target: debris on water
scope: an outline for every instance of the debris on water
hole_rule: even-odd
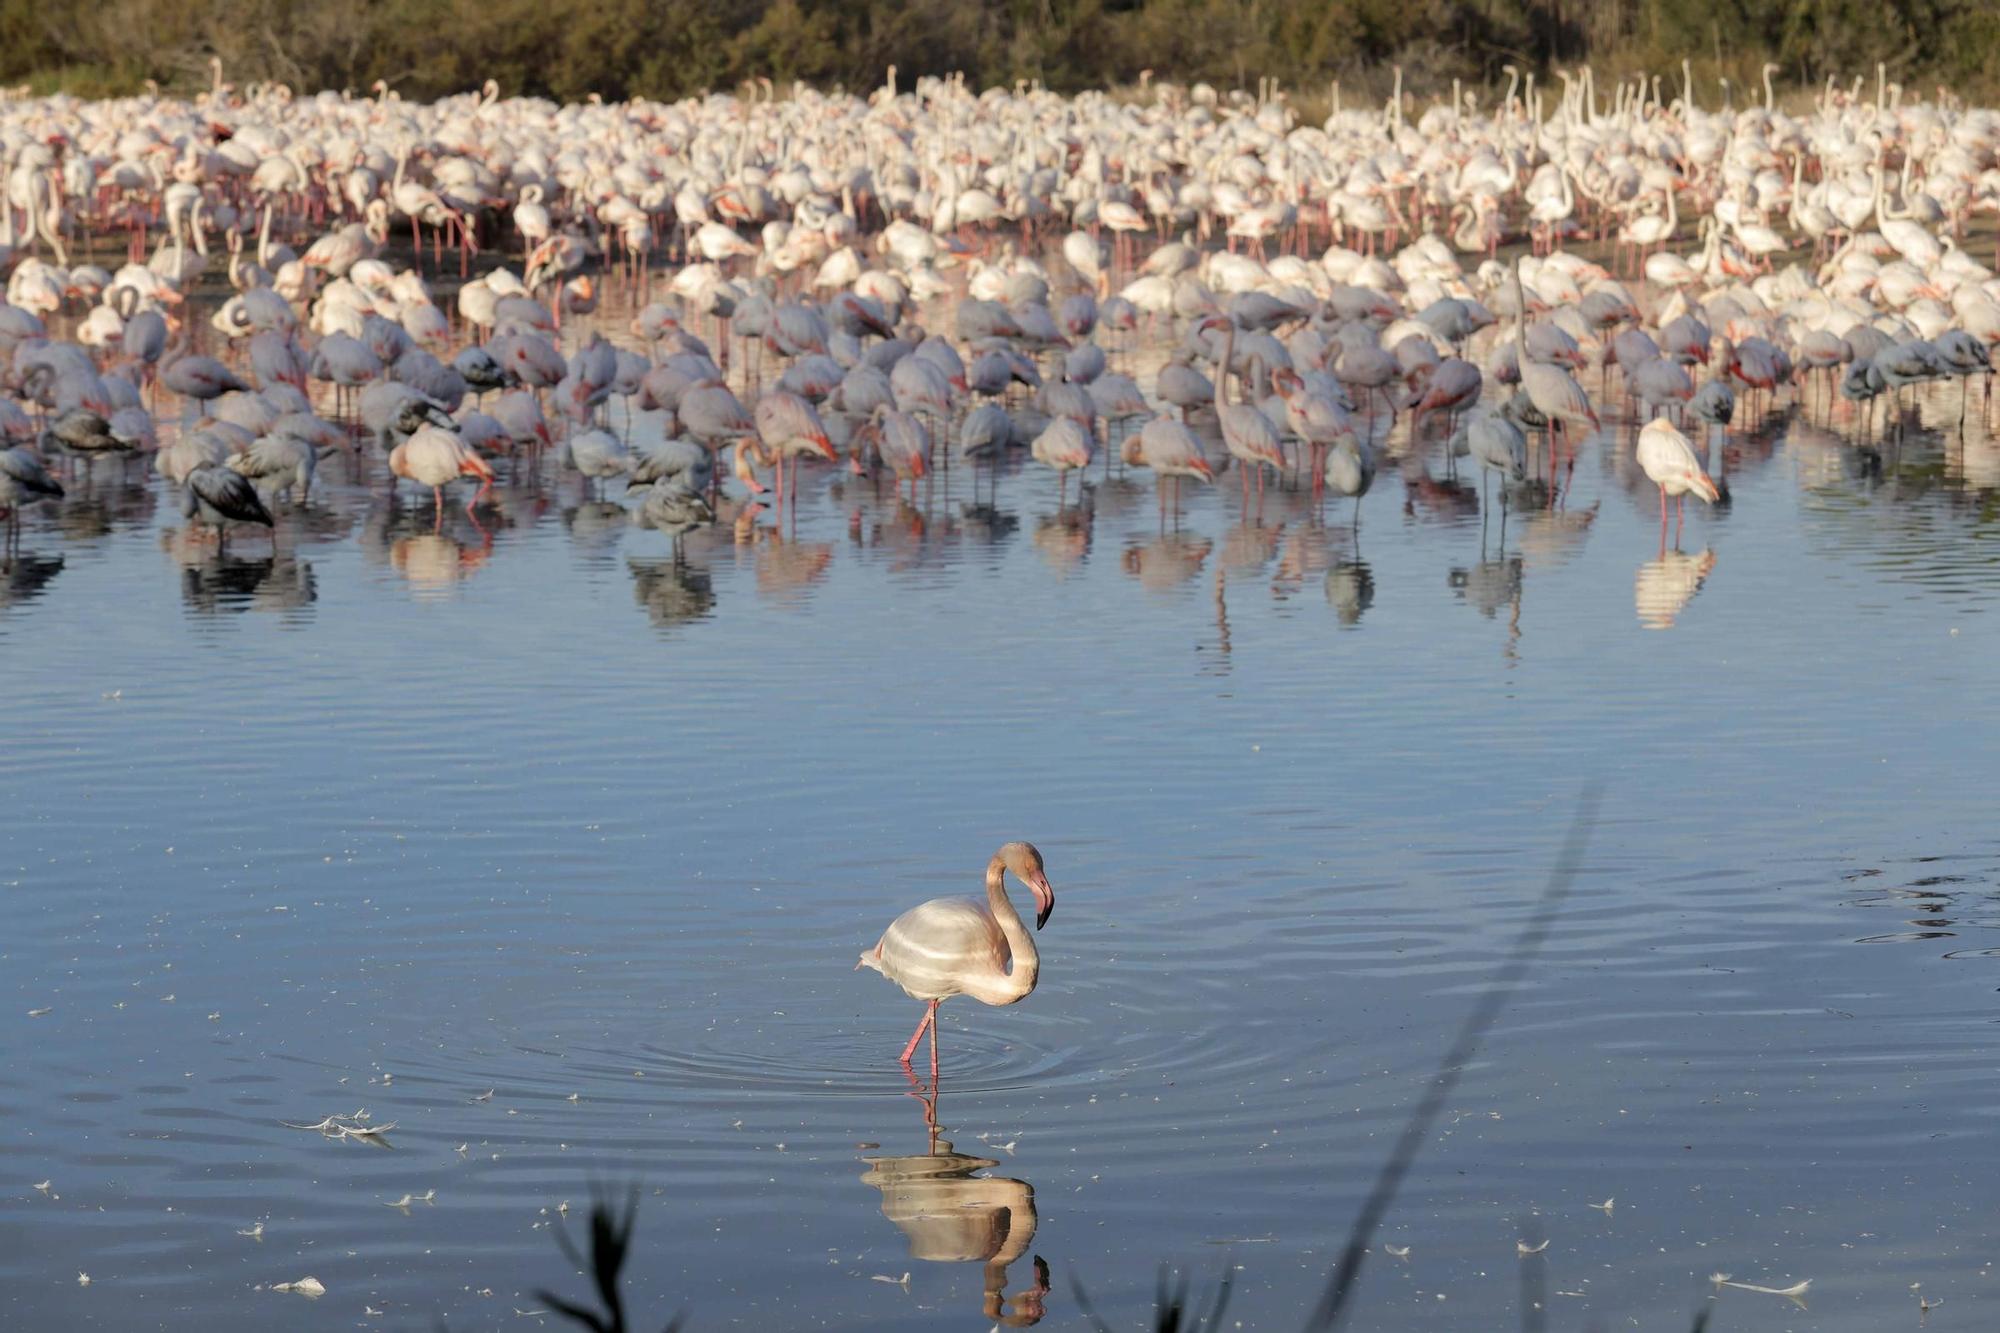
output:
[[[1410,1246],[1399,1246],[1385,1242],[1383,1246],[1385,1253],[1394,1258],[1407,1261],[1410,1254]]]
[[[329,1138],[337,1139],[358,1138],[386,1143],[381,1137],[398,1126],[393,1122],[376,1125],[367,1124],[368,1111],[361,1109],[350,1115],[329,1115],[319,1122],[310,1124],[290,1122],[279,1122],[287,1127],[307,1131],[316,1131]]]
[[[53,1006],[48,1006],[27,1011],[27,1016],[31,1018],[37,1018],[45,1016],[53,1012]]]
[[[264,1232],[264,1222],[260,1220],[250,1229],[240,1229],[235,1233],[239,1236],[258,1240],[262,1239]]]
[[[544,1308],[539,1308],[528,1310],[522,1310],[514,1307],[513,1312],[517,1317],[532,1317],[545,1315],[550,1312]]]
[[[1803,1307],[1805,1295],[1812,1279],[1803,1280],[1790,1287],[1781,1289],[1769,1286],[1733,1281],[1730,1274],[1718,1272],[1711,1275],[1711,1280],[1718,1288],[1726,1286],[1757,1293],[1776,1295],[1788,1298]]]
[[[77,1279],[78,1285],[87,1287],[92,1281],[91,1277],[87,1272],[79,1271]]]
[[[454,1151],[458,1154],[463,1155],[469,1155],[469,1144],[465,1143],[461,1143]]]
[[[1524,1242],[1517,1240],[1517,1254],[1522,1257],[1526,1257],[1541,1254],[1549,1248],[1550,1240],[1544,1239],[1539,1245],[1530,1246]]]
[[[1589,1207],[1602,1211],[1608,1216],[1612,1215],[1615,1205],[1615,1198],[1608,1198],[1601,1203],[1590,1204]]]
[[[369,1317],[378,1317],[384,1315],[385,1311],[379,1310],[369,1305],[364,1304],[364,1316]]]
[[[421,1197],[407,1192],[399,1199],[392,1202],[385,1202],[383,1206],[400,1209],[406,1211],[414,1204],[433,1204],[435,1200],[435,1188],[427,1190]]]
[[[50,1193],[52,1185],[52,1178],[38,1183],[33,1187],[38,1191],[45,1194]]]
[[[580,1102],[580,1094],[576,1093],[573,1093],[568,1096],[566,1100],[573,1104]]]
[[[486,1092],[473,1096],[468,1100],[472,1103],[488,1102],[492,1100],[495,1094],[495,1089],[489,1088]]]
[[[900,1278],[879,1274],[871,1276],[871,1281],[893,1285],[898,1285],[907,1291],[910,1285],[912,1274],[907,1271]]]
[[[271,1290],[275,1292],[291,1292],[315,1299],[325,1294],[326,1288],[317,1278],[309,1275],[296,1281],[273,1284]]]

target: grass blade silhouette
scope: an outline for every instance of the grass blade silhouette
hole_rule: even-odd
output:
[[[554,1231],[559,1245],[578,1271],[591,1274],[604,1314],[569,1301],[544,1288],[537,1291],[535,1297],[566,1318],[596,1333],[630,1333],[619,1287],[621,1271],[629,1254],[640,1194],[637,1185],[630,1187],[622,1214],[601,1198],[593,1203],[590,1219],[590,1249],[588,1261],[560,1226]],[[685,1316],[677,1316],[666,1326],[665,1333],[680,1333]]]
[[[1577,811],[1536,908],[1441,1059],[1437,1073],[1411,1113],[1355,1221],[1325,1293],[1306,1324],[1307,1330],[1338,1330],[1346,1318],[1368,1248],[1444,1104],[1490,1028],[1546,942],[1570,890],[1596,817],[1601,790],[1594,784],[1582,793]]]

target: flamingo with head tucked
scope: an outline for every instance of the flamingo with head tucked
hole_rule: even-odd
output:
[[[1667,525],[1667,499],[1670,494],[1676,497],[1677,516],[1684,508],[1685,495],[1692,492],[1711,504],[1718,500],[1720,493],[1714,481],[1709,477],[1687,438],[1669,422],[1661,419],[1649,423],[1641,432],[1637,446],[1637,460],[1645,474],[1659,487],[1662,539]]]
[[[392,476],[413,480],[434,489],[435,527],[442,527],[442,487],[461,476],[476,477],[482,484],[465,506],[468,516],[472,515],[474,507],[491,490],[495,477],[492,467],[456,434],[435,426],[424,426],[392,450],[389,459]]]

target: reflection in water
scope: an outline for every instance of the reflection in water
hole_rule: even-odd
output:
[[[973,1174],[998,1165],[998,1161],[958,1153],[942,1135],[936,1117],[936,1084],[912,1094],[924,1104],[928,1147],[922,1155],[862,1158],[869,1168],[860,1180],[882,1192],[881,1212],[906,1235],[913,1259],[939,1263],[983,1262],[982,1317],[1013,1328],[1037,1324],[1045,1314],[1044,1297],[1049,1289],[1047,1265],[1036,1255],[1031,1286],[1010,1300],[1005,1297],[1008,1267],[1028,1252],[1038,1226],[1033,1186],[1022,1180]]]
[[[237,554],[221,549],[211,529],[197,524],[164,530],[160,536],[160,548],[180,570],[183,605],[192,614],[204,617],[226,612],[256,611],[290,613],[308,608],[317,601],[317,581],[310,563],[284,548],[268,554]]]
[[[1276,554],[1285,530],[1284,523],[1271,524],[1240,522],[1225,530],[1218,558],[1221,567],[1232,573],[1260,571]]]
[[[947,519],[943,526],[943,536],[970,545],[997,545],[1019,528],[1019,516],[1010,511],[1003,511],[991,504],[969,503],[961,506],[960,516],[955,520]]]
[[[1494,619],[1502,606],[1509,610],[1507,637],[1502,649],[1503,657],[1511,663],[1517,660],[1521,630],[1521,608],[1523,581],[1523,560],[1519,555],[1481,561],[1470,568],[1453,568],[1447,580],[1459,598],[1472,606],[1488,619]]]
[[[0,561],[0,611],[30,602],[41,596],[46,586],[64,568],[65,557],[47,557],[25,554]]]
[[[1067,577],[1081,566],[1090,548],[1092,528],[1092,510],[1084,507],[1074,507],[1038,517],[1032,539],[1033,545],[1046,566],[1059,577]]]
[[[1518,611],[1523,582],[1523,561],[1518,555],[1490,560],[1484,560],[1469,568],[1454,568],[1449,575],[1449,584],[1459,597],[1489,619],[1494,618],[1501,607],[1510,607]]]
[[[630,525],[632,517],[623,505],[609,500],[584,500],[574,507],[563,511],[561,517],[564,528],[576,550],[590,562],[606,562]]]
[[[470,545],[442,532],[419,532],[394,538],[386,550],[390,565],[420,592],[433,593],[452,588],[482,567],[491,556],[491,537],[476,545]]]
[[[1364,613],[1374,604],[1375,584],[1368,562],[1356,560],[1337,562],[1326,572],[1324,590],[1327,602],[1335,611],[1342,628],[1355,628]]]
[[[794,605],[804,601],[803,593],[824,577],[833,559],[834,547],[830,542],[788,540],[776,528],[752,528],[757,537],[755,569],[758,590],[780,604]]]
[[[1213,547],[1213,542],[1207,538],[1184,533],[1170,533],[1142,543],[1136,542],[1128,545],[1123,554],[1123,569],[1138,578],[1142,586],[1151,591],[1168,591],[1198,575]]]
[[[1580,553],[1590,534],[1599,511],[1599,502],[1594,502],[1587,507],[1544,509],[1517,516],[1520,550],[1528,565],[1539,570],[1553,569],[1566,563]]]
[[[1664,551],[1655,559],[1640,564],[1635,581],[1635,604],[1640,623],[1648,629],[1672,629],[1678,616],[1698,592],[1718,559],[1713,551],[1706,548],[1693,556],[1678,550]]]
[[[717,604],[710,571],[670,559],[639,559],[627,557],[627,566],[633,577],[635,599],[646,612],[655,628],[665,630],[681,624],[706,618]]]

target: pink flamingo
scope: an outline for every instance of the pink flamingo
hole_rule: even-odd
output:
[[[1006,893],[1005,876],[1010,871],[1031,889],[1037,905],[1035,928],[1040,930],[1052,912],[1055,894],[1046,877],[1041,854],[1031,843],[1016,841],[1003,845],[991,858],[985,874],[986,901],[949,898],[932,899],[904,913],[892,922],[874,948],[862,954],[856,968],[872,968],[902,987],[910,997],[928,1002],[926,1013],[899,1058],[906,1067],[927,1029],[931,1034],[931,1073],[934,1081],[938,1073],[935,1024],[939,1003],[961,993],[993,1006],[1016,1003],[1035,990],[1040,959],[1033,939]]]
[[[489,493],[496,478],[491,466],[456,434],[433,426],[425,426],[390,452],[391,476],[411,479],[434,489],[435,527],[442,527],[442,487],[461,476],[476,477],[482,484],[464,508],[471,517],[475,505]]]

